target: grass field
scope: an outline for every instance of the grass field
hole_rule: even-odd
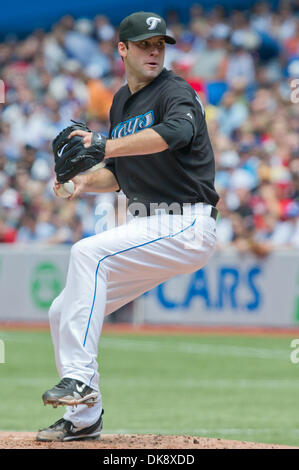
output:
[[[142,335],[105,333],[100,340],[99,357],[101,376],[101,388],[105,412],[103,433],[128,433],[183,434],[299,446],[299,364],[292,364],[290,359],[292,337],[196,335]],[[58,382],[50,334],[46,331],[2,331],[0,337],[5,343],[5,363],[0,365],[1,392],[0,409],[0,430],[35,431],[54,422],[62,416],[64,408],[43,407],[41,394]]]

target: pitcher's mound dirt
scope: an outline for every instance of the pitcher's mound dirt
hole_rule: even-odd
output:
[[[36,434],[31,432],[12,432],[0,432],[0,449],[98,449],[282,449],[293,448],[289,446],[270,444],[262,444],[258,443],[209,438],[189,436],[171,436],[147,434],[148,435],[131,435],[103,434],[100,441],[78,441],[59,443],[47,442],[43,443],[34,441]]]

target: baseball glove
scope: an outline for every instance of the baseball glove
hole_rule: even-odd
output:
[[[103,161],[105,155],[106,139],[104,135],[93,132],[84,124],[74,121],[74,124],[62,130],[53,141],[52,144],[55,162],[55,170],[58,183],[63,183],[68,181],[80,173],[89,169]],[[70,139],[68,137],[70,133],[75,130],[82,130],[86,132],[92,132],[92,141],[91,146],[85,148],[83,144],[83,138],[80,136],[75,136]]]

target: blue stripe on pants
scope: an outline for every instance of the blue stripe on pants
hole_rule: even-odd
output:
[[[90,324],[96,297],[97,285],[97,276],[100,265],[100,263],[106,259],[106,258],[111,257],[124,252],[147,245],[166,238],[171,238],[176,236],[190,228],[195,224],[196,219],[192,222],[192,224],[176,233],[172,235],[163,236],[145,243],[132,247],[128,248],[112,254],[107,255],[101,259],[98,262],[95,274],[95,285],[93,301],[86,331],[84,339],[83,346],[85,347]]]

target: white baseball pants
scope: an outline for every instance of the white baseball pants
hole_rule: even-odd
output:
[[[161,214],[148,217],[133,218],[129,223],[81,240],[72,246],[65,288],[53,302],[49,311],[50,330],[54,347],[57,370],[61,378],[74,378],[99,391],[99,399],[93,407],[89,408],[85,405],[67,408],[64,418],[71,421],[76,427],[86,427],[95,423],[101,413],[102,403],[99,387],[99,376],[97,359],[98,353],[98,344],[102,328],[104,317],[129,302],[175,275],[194,272],[204,266],[214,251],[216,243],[216,221],[210,216],[211,206],[199,203],[185,209],[182,215],[173,215]]]

